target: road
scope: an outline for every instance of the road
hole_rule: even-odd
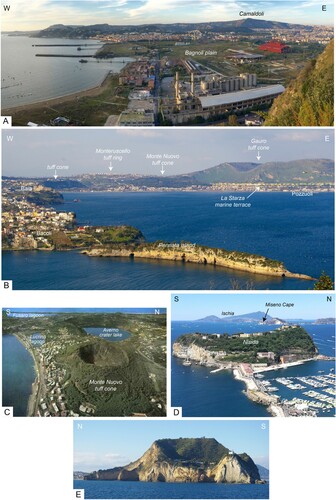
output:
[[[158,59],[153,61],[153,62],[155,69],[154,76],[155,74],[155,85],[153,93],[153,104],[154,118],[154,122],[155,126],[159,126],[158,114],[159,116],[159,102],[160,84],[160,80],[159,76],[160,72],[160,60]]]

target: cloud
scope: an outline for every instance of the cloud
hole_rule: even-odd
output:
[[[116,129],[116,134],[125,137],[130,136],[128,137],[145,138],[155,138],[156,140],[160,138],[166,137],[167,134],[163,133],[164,132],[159,131],[159,129],[154,130],[148,129],[150,130],[142,129],[130,129],[124,128],[126,129]]]
[[[96,452],[82,452],[74,451],[74,470],[87,472],[91,472],[95,470],[110,468],[126,465],[132,461],[129,457],[120,454],[114,453],[110,453],[100,454]]]
[[[325,23],[332,24],[333,14],[333,5],[330,0],[326,0],[329,9],[321,15],[320,0],[265,1],[233,0],[95,0],[32,0],[28,2],[24,0],[17,0],[10,3],[11,10],[2,16],[2,23],[3,31],[22,30],[34,30],[46,28],[52,24],[96,24],[108,22],[115,24],[139,24],[185,22],[200,22],[221,21],[239,19],[239,10],[257,9],[265,11],[265,19],[274,19],[292,22],[294,18],[296,22]],[[297,17],[293,18],[293,11],[296,12]]]
[[[280,136],[282,142],[294,142],[300,143],[305,142],[310,143],[313,141],[321,141],[321,144],[325,139],[325,135],[328,135],[328,133],[324,131],[318,130],[309,130],[309,135],[305,129],[301,130],[297,130],[293,129],[293,131],[282,131],[282,134]],[[333,138],[333,134],[329,134],[331,139]]]

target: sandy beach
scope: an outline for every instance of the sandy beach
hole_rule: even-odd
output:
[[[50,108],[68,102],[85,97],[94,97],[98,96],[104,92],[108,88],[110,79],[116,75],[108,73],[104,79],[101,84],[86,90],[81,91],[58,97],[29,104],[24,104],[19,106],[13,107],[6,109],[2,109],[2,116],[10,116],[18,112],[23,111],[27,111],[34,110],[45,107]]]
[[[34,382],[32,384],[32,388],[31,393],[28,400],[27,409],[27,416],[34,416],[36,407],[38,394],[39,390],[39,369],[38,364],[35,357],[34,351],[29,344],[28,341],[26,341],[18,335],[14,334],[15,336],[32,356],[34,362],[35,378]]]

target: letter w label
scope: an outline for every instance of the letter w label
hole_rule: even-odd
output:
[[[12,136],[7,135],[7,141],[9,142],[13,142],[14,137]]]
[[[3,7],[4,11],[9,11],[10,9],[10,5],[4,5]]]

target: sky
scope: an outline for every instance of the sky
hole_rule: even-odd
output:
[[[170,128],[166,129],[70,129],[42,129],[36,130],[18,129],[9,131],[3,130],[3,163],[2,172],[4,176],[51,177],[55,170],[47,168],[53,165],[67,166],[70,168],[57,172],[61,177],[78,175],[88,173],[109,173],[110,159],[104,160],[104,154],[97,154],[96,148],[117,150],[126,149],[130,151],[122,154],[122,160],[112,160],[112,174],[125,174],[130,173],[146,175],[161,175],[162,166],[153,164],[153,160],[146,158],[148,154],[165,154],[179,156],[173,159],[174,165],[164,167],[165,175],[171,175],[192,172],[209,168],[224,162],[251,162],[262,163],[272,161],[290,161],[300,159],[333,158],[334,138],[332,130],[306,129],[226,129],[218,127],[207,129],[196,128],[192,129]],[[257,151],[248,149],[252,139],[266,140],[270,151],[261,151],[261,160],[257,160]],[[326,143],[325,136],[329,136],[330,141]]]
[[[294,303],[294,307],[273,307],[269,308],[269,315],[272,317],[279,317],[283,319],[303,319],[307,320],[331,317],[335,317],[335,309],[334,296],[331,302],[327,301],[328,294],[275,294],[271,293],[265,294],[221,294],[174,294],[172,297],[172,321],[184,321],[201,319],[207,316],[214,315],[223,318],[222,311],[227,312],[234,312],[234,316],[259,311],[267,312],[266,303],[270,302],[275,303]],[[179,301],[174,300],[175,295],[178,295]]]
[[[2,31],[43,29],[54,24],[94,24],[101,23],[138,25],[136,24],[223,21],[240,19],[239,11],[265,11],[262,19],[305,24],[326,24],[331,25],[333,21],[333,4],[331,0],[285,0],[260,1],[208,0],[29,0],[2,0],[2,5],[11,5],[10,11],[5,11],[2,21]],[[327,11],[323,12],[321,8],[322,3],[327,5]]]
[[[125,465],[139,458],[151,445],[156,439],[199,437],[215,438],[218,442],[237,453],[247,452],[257,464],[268,467],[269,444],[268,427],[268,421],[231,421],[225,420],[221,421],[207,420],[177,420],[169,421],[162,419],[160,421],[110,420],[90,420],[74,422],[74,471],[91,472],[95,470]]]
[[[82,314],[87,313],[101,314],[106,313],[114,314],[112,313],[135,314],[153,314],[153,316],[158,309],[161,314],[165,314],[166,310],[163,308],[157,309],[149,308],[52,308],[48,309],[44,308],[16,308],[10,309],[6,308],[2,310],[10,314],[13,313],[41,313],[48,314],[69,313],[73,314],[80,313]]]

